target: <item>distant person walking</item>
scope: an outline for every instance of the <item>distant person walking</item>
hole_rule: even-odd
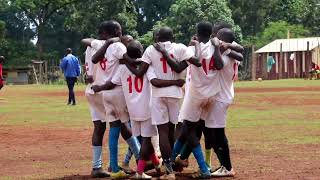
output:
[[[5,59],[4,56],[0,56],[0,91],[4,85],[3,70],[3,64]]]
[[[80,75],[80,65],[78,59],[78,58],[73,55],[72,56],[72,52],[71,48],[69,48],[65,51],[67,51],[67,55],[63,58],[60,64],[60,68],[61,68],[65,76],[69,91],[68,105],[73,104],[71,105],[76,105],[76,103],[74,91],[74,86],[78,76]]]

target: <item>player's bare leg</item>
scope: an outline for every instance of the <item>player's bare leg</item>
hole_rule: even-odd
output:
[[[234,176],[235,174],[231,164],[230,153],[229,149],[228,140],[225,134],[225,129],[223,128],[213,128],[213,136],[211,136],[215,138],[215,142],[216,143],[212,144],[214,150],[217,155],[221,165],[221,167],[214,172],[213,171],[212,176],[217,177]]]
[[[200,174],[196,177],[193,178],[207,178],[211,176],[210,172],[205,162],[198,137],[197,136],[196,130],[197,126],[196,127],[197,122],[193,122],[185,120],[183,124],[182,132],[180,136],[177,140],[175,144],[173,152],[180,152],[183,146],[186,142],[189,144],[192,149],[192,152],[197,161],[200,168]],[[176,158],[177,154],[178,153],[173,153],[173,158]]]
[[[192,147],[186,142],[183,147],[181,151],[180,150],[180,154],[175,160],[176,166],[181,166],[182,168],[187,167],[188,167],[188,159],[192,152]],[[202,135],[202,134],[204,130],[205,125],[204,120],[199,119],[201,120],[197,122],[196,134],[199,140],[201,139]],[[182,127],[181,130],[182,132]],[[182,172],[182,169],[181,170]]]
[[[158,125],[157,126],[159,135],[160,149],[164,164],[164,165],[166,169],[166,174],[160,177],[160,179],[173,179],[175,178],[175,174],[174,176],[172,166],[173,163],[171,158],[172,148],[171,150],[170,139],[173,138],[168,136],[170,135],[174,136],[174,133],[170,133],[169,131],[170,131],[169,123],[164,123],[166,124]]]
[[[99,120],[98,121],[94,121],[94,128],[92,137],[93,155],[93,167],[91,172],[91,176],[94,178],[99,178],[107,177],[111,176],[107,173],[103,171],[102,166],[102,150],[103,138],[106,128],[106,123]]]

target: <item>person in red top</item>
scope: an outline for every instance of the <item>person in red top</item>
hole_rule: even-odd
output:
[[[319,79],[320,69],[319,65],[318,65],[313,62],[312,61],[311,71],[309,71],[309,79],[311,80],[314,79],[312,78]]]
[[[2,68],[3,70],[2,64],[3,64],[5,59],[4,56],[0,56],[0,91],[4,85],[3,73],[1,72],[3,71]]]

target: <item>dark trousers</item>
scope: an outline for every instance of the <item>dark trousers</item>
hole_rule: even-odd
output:
[[[77,78],[75,77],[66,77],[67,84],[69,91],[69,95],[68,104],[74,103],[73,104],[77,103],[76,102],[75,100],[74,87],[75,83],[77,80]]]

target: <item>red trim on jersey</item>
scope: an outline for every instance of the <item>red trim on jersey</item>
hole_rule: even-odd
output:
[[[238,74],[236,71],[237,71],[238,66],[239,65],[235,62],[233,66],[234,73],[233,76],[232,80],[236,80],[235,79]]]

